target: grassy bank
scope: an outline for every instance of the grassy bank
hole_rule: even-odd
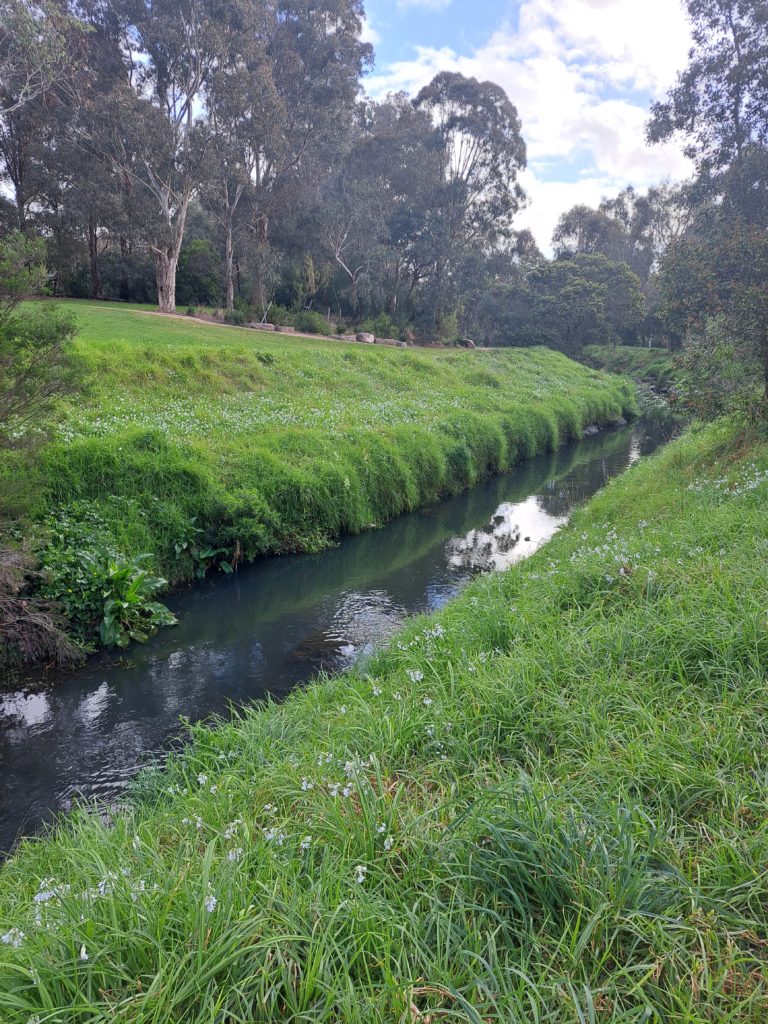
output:
[[[546,1021],[762,1022],[766,1016],[768,801],[766,786],[768,607],[768,444],[738,440],[724,427],[688,435],[609,486],[545,550],[505,575],[481,578],[437,618],[418,620],[363,671],[312,685],[281,706],[250,710],[220,729],[195,728],[195,745],[164,772],[148,772],[139,784],[136,803],[107,822],[80,813],[49,840],[25,844],[0,874],[0,1017],[9,1024],[50,1021],[151,1024],[302,1020],[315,1022]]]
[[[587,346],[584,350],[585,363],[595,368],[632,377],[634,380],[650,384],[663,390],[671,386],[675,382],[676,369],[673,355],[666,349],[651,349],[629,346]]]
[[[546,349],[492,353],[457,351],[416,352],[295,338],[157,316],[120,305],[71,303],[81,329],[75,348],[89,388],[62,407],[60,429],[29,466],[17,455],[0,458],[0,519],[42,523],[53,515],[69,560],[79,565],[78,550],[108,548],[126,557],[149,553],[151,569],[174,583],[240,559],[250,560],[267,553],[318,549],[343,533],[354,533],[454,492],[579,435],[586,424],[610,422],[635,408],[630,385],[590,370]],[[65,579],[54,596],[79,588]]]

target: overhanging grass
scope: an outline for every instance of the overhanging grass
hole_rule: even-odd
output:
[[[737,443],[725,427],[689,435],[609,486],[543,552],[504,575],[481,578],[437,618],[418,620],[361,672],[319,682],[277,706],[252,709],[217,729],[196,727],[193,746],[165,771],[144,774],[134,804],[107,822],[80,812],[51,839],[24,844],[0,875],[0,931],[8,940],[0,959],[0,1012],[10,1024],[40,1021],[210,1024],[221,1021],[554,1021],[763,1022],[766,1014],[768,806],[764,761],[768,728],[765,671],[768,660],[768,445]]]
[[[294,338],[157,316],[117,304],[70,303],[80,327],[76,350],[89,374],[90,390],[64,406],[58,438],[44,448],[33,467],[22,470],[16,457],[0,460],[0,516],[39,519],[78,500],[88,502],[106,521],[126,555],[153,553],[157,570],[174,582],[190,577],[195,567],[185,553],[177,555],[177,545],[189,537],[193,522],[206,530],[206,543],[252,559],[267,553],[316,549],[339,534],[356,532],[465,487],[578,435],[588,422],[608,423],[635,408],[630,385],[578,365],[547,349],[492,353],[401,351]]]

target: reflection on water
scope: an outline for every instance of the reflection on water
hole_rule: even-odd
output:
[[[640,427],[607,434],[542,458],[428,510],[408,515],[319,555],[266,559],[232,577],[220,576],[174,596],[170,602],[181,623],[117,660],[103,655],[40,693],[15,692],[0,696],[0,849],[8,849],[18,834],[33,831],[52,814],[69,806],[74,796],[114,800],[146,755],[159,752],[169,738],[179,733],[181,716],[194,720],[270,693],[280,697],[321,669],[332,671],[348,667],[366,648],[393,635],[407,615],[439,609],[477,572],[505,568],[539,548],[566,520],[571,509],[663,439]]]

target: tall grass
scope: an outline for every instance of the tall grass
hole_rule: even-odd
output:
[[[193,745],[162,770],[143,774],[131,804],[105,819],[81,810],[48,838],[24,843],[0,874],[0,1017],[9,1024],[45,1021],[150,1024],[272,1021],[419,1022],[763,1022],[768,1009],[765,968],[768,943],[768,800],[764,765],[768,723],[764,670],[768,661],[768,446],[715,427],[685,437],[609,486],[545,550],[506,574],[480,578],[438,617],[417,620],[362,670],[314,683],[279,706],[250,707],[217,728],[194,727]]]
[[[667,350],[642,348],[634,346],[593,346],[584,347],[584,358],[587,365],[610,372],[627,375],[636,380],[651,384],[662,389],[667,388],[674,384],[676,376],[675,356]]]

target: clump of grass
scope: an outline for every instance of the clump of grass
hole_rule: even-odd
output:
[[[193,744],[163,771],[145,771],[128,806],[106,819],[81,809],[47,839],[23,843],[0,874],[0,1011],[9,1024],[48,1020],[201,1024],[213,1021],[552,1021],[760,1022],[766,1014],[765,950],[768,928],[765,665],[768,661],[768,584],[763,568],[768,550],[768,446],[713,427],[682,439],[609,486],[547,548],[506,574],[480,578],[438,617],[416,621],[362,669],[303,688],[285,703],[244,709],[230,721],[193,727]]]

